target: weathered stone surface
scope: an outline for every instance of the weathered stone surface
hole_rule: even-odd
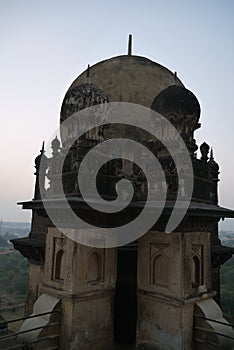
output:
[[[202,147],[202,156],[199,160],[195,152],[197,147],[192,134],[198,127],[199,108],[198,104],[194,115],[190,108],[194,101],[189,99],[189,105],[184,108],[184,101],[181,94],[173,94],[176,99],[171,105],[169,99],[173,98],[170,92],[164,111],[166,116],[175,126],[187,145],[192,160],[194,172],[194,187],[192,201],[185,217],[173,233],[165,234],[166,223],[177,198],[178,190],[177,169],[170,156],[159,140],[154,139],[140,128],[128,128],[118,124],[103,130],[95,128],[84,135],[83,139],[73,144],[64,163],[63,172],[63,184],[65,194],[74,213],[97,226],[114,227],[124,224],[123,220],[130,220],[140,212],[147,196],[147,182],[140,169],[120,160],[102,167],[97,183],[100,194],[109,200],[116,196],[115,185],[120,178],[124,177],[133,183],[136,191],[128,211],[112,214],[107,218],[88,209],[82,198],[77,181],[77,172],[86,152],[108,137],[129,136],[143,143],[152,153],[157,154],[166,179],[155,179],[154,186],[155,201],[151,206],[152,213],[162,187],[168,193],[163,214],[153,228],[127,251],[129,259],[130,249],[134,250],[133,259],[121,260],[118,249],[99,249],[83,246],[62,235],[50,220],[40,197],[45,192],[52,208],[60,219],[57,223],[66,229],[69,225],[69,214],[65,211],[57,179],[63,152],[66,152],[65,132],[71,140],[75,128],[63,130],[61,137],[62,147],[56,138],[52,143],[52,157],[47,159],[42,174],[44,188],[45,175],[49,181],[48,189],[43,188],[41,193],[38,188],[39,166],[43,157],[36,158],[36,183],[34,200],[23,203],[23,209],[32,209],[33,215],[31,231],[28,238],[14,241],[15,247],[30,261],[28,291],[26,305],[26,313],[31,313],[35,300],[41,300],[43,293],[53,300],[61,300],[62,322],[59,350],[109,350],[113,347],[120,321],[124,320],[127,330],[131,328],[131,336],[119,326],[128,344],[133,344],[135,339],[139,350],[192,350],[194,303],[210,298],[214,294],[211,290],[211,261],[210,256],[212,251],[212,266],[215,271],[215,288],[219,290],[219,269],[221,264],[232,255],[232,249],[222,247],[218,237],[218,222],[221,217],[234,217],[234,212],[218,206],[217,188],[219,169],[211,154],[208,162],[208,147]],[[90,81],[84,86],[86,72],[82,73],[73,83],[69,89],[64,101],[65,111],[61,110],[61,122],[73,112],[100,102],[128,102],[150,107],[156,95],[172,85],[178,85],[173,90],[181,92],[182,82],[166,68],[146,58],[128,55],[115,57],[92,66],[90,70],[90,78],[93,85],[90,91]],[[179,194],[186,199],[186,172],[181,163],[179,171],[182,173],[183,187]],[[126,315],[128,297],[132,308],[132,315]],[[121,273],[119,268],[123,260],[126,264],[126,271]],[[178,145],[176,139],[170,138],[176,153]],[[78,127],[82,130],[86,120],[81,119]],[[167,128],[160,131],[162,135],[169,137]],[[123,318],[117,318],[120,305]],[[149,116],[153,128],[157,126],[153,119]],[[116,345],[121,349],[129,346]]]
[[[46,341],[38,341],[42,338],[59,334],[60,325],[56,323],[61,319],[61,315],[50,313],[52,314],[41,315],[40,314],[46,313],[54,311],[58,308],[60,301],[59,299],[47,294],[42,294],[37,300],[33,307],[33,311],[32,315],[40,315],[40,316],[35,317],[27,319],[24,321],[20,329],[21,332],[25,332],[20,335],[21,341],[25,344],[35,342],[39,342],[33,345],[33,349],[38,350],[42,350],[49,347],[58,346],[58,338],[52,339],[47,339]]]
[[[27,316],[31,314],[32,314],[34,305],[39,296],[39,287],[43,281],[43,269],[40,265],[30,264],[29,265],[29,275],[27,292],[26,297],[25,309],[25,313]]]
[[[178,232],[167,234],[160,232],[155,232],[151,231],[146,234],[139,240],[138,253],[138,309],[137,342],[138,346],[147,346],[144,344],[149,344],[154,349],[172,350],[186,348],[186,350],[192,349],[193,325],[193,310],[195,301],[208,296],[207,292],[210,288],[210,279],[209,270],[210,266],[209,251],[209,233],[202,232],[182,233]],[[202,275],[197,285],[193,285],[193,258],[195,254],[200,261],[199,271]]]
[[[232,350],[234,343],[234,331],[228,322],[223,316],[222,311],[218,305],[213,299],[207,298],[209,299],[202,300],[196,303],[195,308],[195,324],[194,343],[197,350],[214,350],[218,347],[224,350]]]
[[[62,303],[63,322],[60,343],[61,349],[98,350],[102,350],[106,347],[111,347],[113,340],[113,306],[114,290],[116,278],[116,258],[115,249],[94,249],[90,247],[83,246],[73,241],[62,235],[58,229],[54,228],[49,228],[47,236],[46,249],[46,257],[44,275],[44,282],[41,286],[40,293],[48,293],[61,299]],[[60,263],[63,270],[63,275],[58,279],[55,272],[57,254],[62,250],[64,256]]]

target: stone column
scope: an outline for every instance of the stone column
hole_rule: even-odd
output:
[[[83,350],[101,350],[111,348],[113,339],[113,305],[114,291],[116,279],[116,253],[115,249],[100,249],[83,246],[61,234],[56,228],[49,228],[47,236],[45,269],[44,282],[40,289],[40,293],[43,292],[57,297],[61,299],[62,311],[61,340],[60,345],[61,349],[68,350],[76,349]]]
[[[192,349],[193,333],[193,325],[194,303],[199,300],[208,297],[210,289],[210,260],[209,233],[205,232],[182,233],[178,232],[169,234],[150,231],[139,240],[138,261],[138,313],[137,336],[137,345],[139,349],[159,349],[167,350],[184,349],[188,350]]]

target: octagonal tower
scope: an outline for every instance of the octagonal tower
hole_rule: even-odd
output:
[[[52,157],[47,157],[43,148],[36,162],[36,186],[33,200],[22,203],[23,209],[32,209],[32,223],[29,237],[13,240],[14,247],[27,257],[29,262],[29,278],[26,305],[26,314],[30,314],[35,303],[43,295],[55,298],[61,303],[62,315],[61,336],[58,345],[59,349],[100,350],[110,349],[114,344],[123,344],[141,349],[192,349],[193,344],[200,349],[206,349],[204,344],[196,343],[193,332],[194,312],[195,305],[207,315],[206,305],[213,307],[213,296],[217,294],[219,300],[219,266],[230,257],[233,251],[222,246],[218,238],[218,220],[225,217],[234,217],[234,211],[218,206],[217,188],[218,178],[218,166],[205,143],[201,146],[201,158],[198,158],[194,132],[199,126],[200,105],[193,93],[186,89],[177,76],[166,68],[144,57],[128,55],[115,57],[98,63],[81,74],[72,84],[66,93],[62,105],[60,118],[61,124],[74,113],[91,106],[100,105],[105,115],[109,102],[128,102],[151,108],[166,117],[176,128],[188,148],[194,172],[194,187],[190,205],[184,218],[172,233],[166,234],[165,229],[176,199],[178,187],[176,170],[169,153],[152,135],[136,128],[117,125],[86,132],[79,141],[71,144],[63,166],[63,187],[67,201],[76,214],[93,223],[106,228],[120,225],[139,214],[147,197],[147,180],[139,169],[119,159],[108,164],[100,170],[98,181],[101,196],[110,201],[116,197],[115,184],[124,177],[132,183],[135,193],[127,211],[118,215],[100,216],[84,203],[77,181],[77,176],[81,162],[88,151],[108,138],[130,135],[134,139],[142,143],[157,156],[165,174],[165,180],[155,179],[155,190],[166,188],[166,203],[161,217],[143,237],[125,246],[112,248],[100,248],[85,246],[63,235],[49,217],[43,202],[42,196],[62,221],[60,227],[69,227],[69,219],[66,215],[57,185],[58,167],[62,154],[68,150],[67,140],[73,135],[74,129],[61,129],[61,142],[56,138],[52,143]],[[46,176],[49,180],[49,188],[43,187]],[[74,127],[82,129],[85,119]],[[157,201],[152,201],[152,211],[157,207]],[[39,175],[42,179],[42,186],[37,185]],[[186,184],[186,171],[183,180]],[[182,196],[186,194],[186,185]],[[156,127],[152,121],[152,128]]]

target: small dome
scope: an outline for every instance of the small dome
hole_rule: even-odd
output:
[[[171,85],[158,94],[153,101],[151,108],[157,112],[161,114],[166,117],[168,117],[172,115],[184,117],[187,116],[193,116],[196,122],[198,122],[200,115],[200,105],[195,95],[189,90],[183,87],[176,85]]]
[[[99,104],[102,104],[110,101],[101,89],[98,88],[91,83],[87,82],[82,84],[75,87],[67,92],[65,96],[62,104],[61,113],[61,121],[63,121],[74,113],[86,108]]]

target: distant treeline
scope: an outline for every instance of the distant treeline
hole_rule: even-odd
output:
[[[12,245],[8,240],[7,238],[0,235],[0,250],[1,252],[1,248],[8,248],[12,247]]]
[[[15,296],[20,295],[25,296],[27,288],[28,267],[28,263],[27,259],[23,257],[18,251],[13,251],[6,254],[0,253],[0,308],[3,307],[3,301],[4,305],[9,304],[9,305],[14,304],[14,299],[16,304],[17,302]],[[8,296],[9,300],[6,300]]]
[[[224,264],[221,269],[221,303],[223,312],[225,317],[227,317],[230,322],[234,324],[234,256]]]
[[[5,235],[6,233],[11,234],[17,233],[21,236],[27,234],[29,234],[28,233],[30,229],[30,223],[14,222],[12,222],[0,221],[0,235]]]

